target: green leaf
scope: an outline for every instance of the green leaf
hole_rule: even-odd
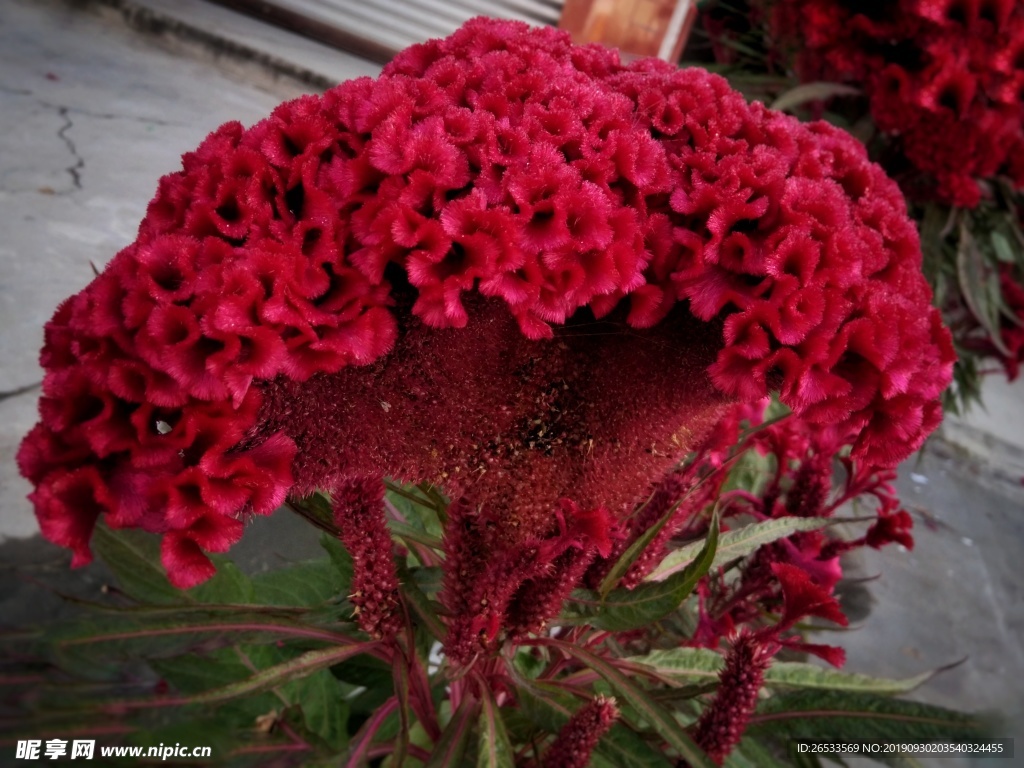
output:
[[[465,697],[451,719],[434,748],[425,768],[446,768],[463,765],[463,760],[468,744],[473,724],[476,719],[479,702],[469,697]]]
[[[722,488],[723,493],[735,489],[742,489],[756,496],[761,496],[770,478],[774,477],[776,471],[777,459],[773,454],[762,455],[758,450],[745,450],[737,460],[730,471],[727,479]]]
[[[364,655],[352,658],[332,666],[331,670],[336,678],[357,687],[376,688],[387,688],[387,696],[391,696],[393,684],[392,670],[391,665],[376,657]]]
[[[332,502],[329,494],[322,491],[316,491],[308,496],[302,498],[289,500],[286,505],[292,508],[322,530],[336,532]]]
[[[223,557],[212,556],[218,571],[208,580],[202,584],[188,591],[189,597],[196,602],[207,604],[243,604],[252,602],[254,597],[252,582],[236,565]]]
[[[272,689],[294,680],[298,680],[359,654],[371,650],[377,643],[369,642],[309,651],[297,657],[261,670],[240,681],[234,682],[212,690],[202,692],[173,703],[184,704],[205,704],[222,702]],[[167,701],[140,700],[116,703],[112,705],[115,709],[121,706],[128,708],[146,708],[150,706],[163,706]]]
[[[547,662],[545,658],[536,654],[536,649],[531,647],[521,647],[516,650],[512,660],[515,671],[526,680],[535,680],[547,666]]]
[[[299,620],[295,614],[269,608],[233,606],[202,606],[186,605],[103,615],[94,618],[85,616],[49,630],[39,653],[61,669],[94,680],[112,680],[118,678],[126,664],[142,659],[153,661],[199,650],[209,652],[217,648],[242,642],[269,643],[281,640],[297,641],[307,646],[312,643],[336,645],[353,641],[333,627],[315,625],[307,619]]]
[[[796,86],[782,94],[770,105],[771,109],[781,111],[791,111],[795,108],[809,102],[826,100],[838,96],[850,96],[862,93],[859,89],[843,84],[827,82],[812,82]]]
[[[397,709],[400,725],[397,737],[394,741],[394,749],[391,756],[391,762],[396,766],[402,766],[408,750],[410,728],[412,719],[410,713],[409,692],[410,686],[408,662],[402,653],[395,653],[392,663],[392,675],[394,682],[395,695],[398,705]]]
[[[973,716],[926,704],[871,694],[836,691],[799,691],[775,696],[762,703],[750,721],[748,734],[752,736],[769,736],[780,739],[804,738],[837,741],[928,741],[942,739],[954,740],[978,738],[984,735],[984,725]]]
[[[122,529],[115,530],[101,524],[96,526],[91,544],[99,556],[115,575],[119,586],[125,593],[144,604],[167,605],[191,603],[241,604],[251,602],[253,596],[250,581],[234,564],[222,557],[212,557],[217,568],[216,574],[204,583],[190,590],[179,590],[171,585],[161,564],[159,537],[143,531]]]
[[[609,661],[575,645],[551,639],[548,643],[561,649],[593,670],[608,682],[618,695],[649,723],[654,730],[694,768],[715,768],[714,764],[692,740],[672,714],[649,696],[646,691],[638,686]]]
[[[108,618],[100,624],[77,622],[50,634],[54,647],[62,649],[76,646],[105,645],[108,649],[115,643],[133,644],[145,648],[148,641],[158,641],[162,638],[183,637],[194,644],[199,639],[193,636],[223,633],[234,643],[244,635],[258,634],[276,638],[290,638],[326,642],[335,644],[350,642],[350,638],[333,630],[300,622],[286,616],[273,616],[270,611],[252,611],[222,612],[211,606],[210,612],[205,616],[193,611],[179,617],[174,615],[142,618],[138,617],[115,620]]]
[[[153,667],[178,690],[194,699],[211,690],[217,690],[246,681],[253,676],[253,667],[260,671],[274,668],[290,660],[287,652],[272,645],[222,649],[210,655],[195,654],[156,662]],[[289,681],[276,688],[276,693],[289,705],[298,706],[306,729],[320,738],[334,751],[342,749],[347,741],[348,704],[345,700],[343,687],[327,669],[322,669],[306,677]],[[238,725],[249,727],[253,717],[281,707],[281,700],[264,693],[245,696],[238,714],[244,714],[244,719]],[[220,702],[215,710],[214,719],[220,718],[227,707]]]
[[[718,516],[716,511],[712,516],[708,534],[695,559],[679,572],[660,582],[646,582],[632,590],[616,589],[602,601],[595,593],[581,590],[586,596],[571,597],[568,603],[583,610],[583,615],[596,627],[610,631],[622,631],[646,626],[661,619],[675,611],[709,569],[714,559],[718,540]],[[587,616],[588,606],[592,609],[596,604],[596,612]]]
[[[725,764],[726,768],[768,768],[791,768],[788,764],[780,759],[771,751],[755,739],[744,737],[734,751],[726,760]]]
[[[338,573],[339,581],[339,587],[338,594],[346,594],[350,591],[350,587],[353,574],[353,562],[350,554],[336,538],[325,534],[320,541],[321,547],[325,550]]]
[[[393,536],[426,546],[432,549],[439,550],[443,549],[443,543],[441,538],[430,534],[414,526],[391,519],[386,522]]]
[[[216,649],[212,652],[199,652],[151,662],[151,666],[180,693],[190,697],[244,681],[253,675],[253,671],[268,668],[294,658],[294,654],[274,645],[259,645]],[[226,729],[237,728],[250,729],[256,717],[283,708],[279,692],[268,690],[194,710],[178,707],[171,716],[184,712],[202,712],[205,719],[221,723]],[[182,699],[175,699],[173,703],[180,703]]]
[[[491,697],[486,692],[481,701],[481,710],[479,722],[479,742],[477,768],[515,768],[514,752],[498,707]]]
[[[435,496],[429,496],[415,486],[398,486],[389,482],[387,488],[386,499],[401,516],[405,518],[405,523],[414,528],[433,537],[440,538],[444,532],[440,521],[438,511],[438,505],[444,501]]]
[[[833,519],[825,518],[783,517],[752,524],[736,530],[727,532],[720,536],[712,568],[720,566],[736,559],[750,554],[761,546],[789,536],[796,532],[816,530],[834,523]],[[664,579],[694,562],[702,548],[701,542],[693,542],[669,554],[648,577],[649,581]]]
[[[723,656],[715,650],[704,648],[677,648],[665,650],[657,650],[643,656],[627,657],[626,662],[643,665],[662,677],[682,684],[709,679],[716,679],[724,664]]]
[[[601,740],[595,748],[592,760],[596,768],[602,760],[607,768],[667,768],[672,765],[662,753],[654,749],[632,730],[620,724],[615,724]]]
[[[904,679],[888,679],[841,671],[804,662],[783,662],[775,661],[765,674],[765,684],[770,687],[844,691],[891,695],[906,693],[917,688],[933,676],[937,671],[929,671],[913,677]],[[665,650],[656,650],[644,656],[628,657],[627,661],[645,666],[660,677],[674,683],[685,684],[716,679],[724,664],[723,656],[712,649],[698,648],[677,648]]]
[[[158,537],[141,531],[123,529],[113,530],[103,524],[98,524],[93,533],[92,546],[96,553],[114,574],[121,589],[130,596],[143,603],[163,605],[188,602],[187,594],[171,586],[160,563],[160,547]]]
[[[339,597],[344,597],[351,583],[329,558],[298,563],[289,567],[257,575],[252,579],[255,601],[261,605],[303,607],[315,607]]]
[[[412,612],[418,620],[436,640],[443,641],[446,634],[446,629],[439,616],[439,605],[428,598],[415,579],[405,567],[399,564],[400,591]],[[425,569],[416,569],[417,572]]]
[[[662,753],[654,749],[635,733],[617,722],[601,740],[595,749],[592,759],[595,768],[669,768],[672,764]],[[569,719],[573,711],[570,699],[559,690],[543,683],[518,686],[516,693],[520,708],[529,720],[548,733],[556,733]]]
[[[244,679],[252,674],[252,670],[245,666],[234,649],[224,648],[205,654],[194,653],[167,659],[154,660],[151,664],[157,672],[182,693],[190,695],[231,684]]]
[[[961,224],[959,246],[957,252],[957,273],[962,296],[969,309],[979,323],[985,330],[991,343],[1004,355],[1012,356],[1003,341],[1001,334],[998,303],[993,300],[993,289],[998,296],[998,278],[979,248],[970,229],[966,216]],[[992,280],[994,275],[996,281],[994,286]]]
[[[567,722],[573,711],[570,697],[564,693],[562,689],[542,681],[529,681],[521,679],[516,691],[520,708],[528,719],[549,733],[555,733]]]
[[[845,672],[802,662],[780,662],[776,661],[765,674],[765,684],[771,686],[868,693],[882,695],[893,695],[902,694],[914,690],[934,676],[935,672],[931,670],[910,678],[898,679],[878,678],[856,673]]]
[[[996,229],[990,233],[990,242],[998,260],[1003,263],[1014,264],[1018,261],[1018,257],[1014,252],[1006,235]]]
[[[614,564],[599,586],[598,591],[602,598],[607,596],[640,555],[648,546],[669,521],[673,518],[682,502],[681,498],[653,525],[649,528],[630,545]]]
[[[347,734],[348,704],[344,697],[344,690],[338,680],[325,668],[294,684],[289,700],[300,706],[304,720],[308,729],[319,736],[333,751],[340,751],[346,746],[348,738]]]

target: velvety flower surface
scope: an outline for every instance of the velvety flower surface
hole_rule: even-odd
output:
[[[614,699],[599,696],[580,708],[560,730],[555,740],[543,755],[543,768],[586,768],[590,763],[590,758],[594,749],[602,737],[618,718],[619,713]]]
[[[918,241],[897,188],[850,137],[824,124],[806,125],[745,101],[719,77],[643,59],[624,66],[611,50],[575,47],[558,31],[478,18],[452,36],[406,50],[375,80],[364,78],[286,104],[248,131],[235,122],[214,131],[160,186],[134,241],[85,289],[62,304],[46,329],[41,419],[18,453],[43,532],[85,564],[95,521],[163,534],[163,561],[174,584],[191,587],[211,574],[206,552],[226,550],[241,534],[246,513],[268,514],[286,498],[384,476],[433,483],[451,497],[445,601],[464,618],[451,630],[466,657],[493,641],[499,625],[526,633],[547,619],[535,596],[567,590],[596,557],[609,555],[622,532],[617,523],[704,437],[727,402],[757,400],[773,389],[810,424],[830,425],[853,437],[856,458],[889,466],[916,449],[941,418],[937,396],[949,381],[953,352],[921,274]],[[506,578],[477,579],[483,558],[500,565]],[[359,509],[371,494],[364,488],[347,500]],[[392,581],[375,579],[387,604]],[[378,632],[389,620],[384,609],[372,619]]]
[[[981,195],[977,180],[1003,173],[1024,187],[1024,15],[1024,6],[1016,0],[894,0],[890,2],[854,3],[837,0],[780,0],[770,3],[771,35],[782,50],[792,48],[800,79],[848,82],[864,88],[876,124],[894,140],[911,165],[929,179],[923,187],[916,182],[907,186],[908,191],[934,190],[941,201],[961,207],[976,207]]]

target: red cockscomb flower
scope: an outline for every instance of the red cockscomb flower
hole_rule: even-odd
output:
[[[596,556],[612,551],[618,524],[709,430],[726,402],[758,399],[771,389],[812,424],[832,424],[855,437],[854,455],[870,463],[893,464],[918,446],[940,420],[938,396],[950,379],[953,352],[920,271],[918,240],[897,188],[848,136],[824,124],[806,125],[743,100],[721,78],[644,59],[624,66],[608,49],[575,47],[559,32],[478,18],[452,36],[404,51],[377,80],[361,79],[283,105],[252,129],[226,124],[183,159],[183,170],[164,178],[134,241],[82,292],[63,303],[46,329],[41,419],[18,454],[44,534],[87,563],[94,522],[138,527],[164,535],[163,560],[173,584],[187,588],[210,576],[205,551],[223,551],[241,535],[246,513],[268,514],[286,498],[384,476],[436,484],[454,500],[447,531],[446,595],[454,643],[464,659],[489,646],[503,629],[526,633],[545,620],[537,591],[563,594]],[[367,619],[373,632],[387,631],[388,607]],[[393,581],[373,578],[387,604]]]

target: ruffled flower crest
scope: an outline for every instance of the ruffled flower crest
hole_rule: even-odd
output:
[[[191,587],[213,572],[204,552],[224,551],[241,535],[246,514],[269,514],[286,498],[383,476],[438,485],[453,499],[447,589],[455,645],[465,657],[492,646],[499,626],[514,633],[534,631],[595,559],[619,546],[620,522],[709,430],[727,402],[757,400],[773,389],[810,422],[857,435],[853,454],[868,463],[893,464],[918,446],[940,420],[938,396],[950,379],[953,351],[922,276],[917,238],[897,188],[850,137],[823,124],[806,125],[746,102],[719,77],[644,60],[624,66],[611,50],[573,47],[560,32],[478,18],[452,36],[404,51],[377,80],[361,79],[283,105],[251,129],[228,123],[183,158],[183,169],[162,179],[137,236],[88,287],[62,304],[46,329],[41,419],[18,453],[44,534],[88,563],[90,534],[97,520],[163,534],[163,562],[176,586]],[[505,576],[464,586],[457,575],[481,567],[460,542],[480,541]],[[388,610],[365,621],[381,634],[388,628]],[[391,581],[374,579],[388,605]]]

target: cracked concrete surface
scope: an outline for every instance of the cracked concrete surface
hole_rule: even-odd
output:
[[[34,425],[41,369],[37,363],[43,328],[60,301],[82,289],[116,252],[131,242],[161,175],[178,170],[182,153],[195,148],[208,133],[230,118],[251,123],[266,116],[276,104],[303,92],[297,83],[258,77],[259,86],[229,76],[210,64],[179,56],[122,26],[55,0],[0,2],[0,222],[4,236],[0,243],[0,448],[0,538],[29,536],[39,530],[26,498],[30,486],[17,473],[14,459],[20,438]]]
[[[181,154],[194,148],[212,129],[232,118],[249,125],[304,89],[266,75],[238,78],[238,67],[221,68],[219,54],[195,58],[161,48],[167,40],[141,36],[114,19],[97,17],[57,0],[3,0],[0,4],[0,223],[5,236],[0,243],[0,529],[0,560],[31,570],[36,567],[80,590],[96,590],[103,581],[96,571],[67,573],[68,554],[37,540],[20,541],[38,531],[26,497],[30,487],[18,474],[13,460],[20,438],[34,425],[41,372],[37,362],[43,327],[60,301],[81,289],[118,250],[131,242],[160,176],[178,169]],[[1024,453],[1024,385],[993,384],[988,414],[956,423],[957,434],[974,429],[973,453],[959,453],[935,442],[919,461],[901,469],[900,489],[917,520],[917,548],[864,553],[854,573],[878,578],[864,585],[862,607],[868,611],[858,630],[842,637],[853,670],[879,675],[908,676],[967,657],[963,665],[943,674],[918,693],[921,698],[952,707],[996,711],[1019,725],[1024,704],[1024,589],[1019,575],[1024,533],[1024,494],[1015,463]],[[255,571],[316,549],[315,538],[285,515],[258,520],[234,552]],[[8,622],[61,610],[59,602],[27,591],[6,572],[0,580],[0,613]],[[1014,459],[994,473],[992,462],[1002,456]],[[259,45],[271,45],[272,34],[250,36]],[[187,0],[181,7],[197,13],[202,4]],[[227,30],[223,9],[216,9],[217,24]],[[367,74],[365,62],[347,76]],[[941,761],[935,765],[953,768],[957,762]]]
[[[57,136],[62,140],[68,149],[75,161],[74,163],[65,169],[71,178],[74,189],[82,189],[81,174],[84,168],[85,164],[84,158],[79,155],[74,143],[67,133],[74,126],[70,116],[70,110],[66,107],[58,107],[58,113],[64,121],[62,128],[57,132]]]

